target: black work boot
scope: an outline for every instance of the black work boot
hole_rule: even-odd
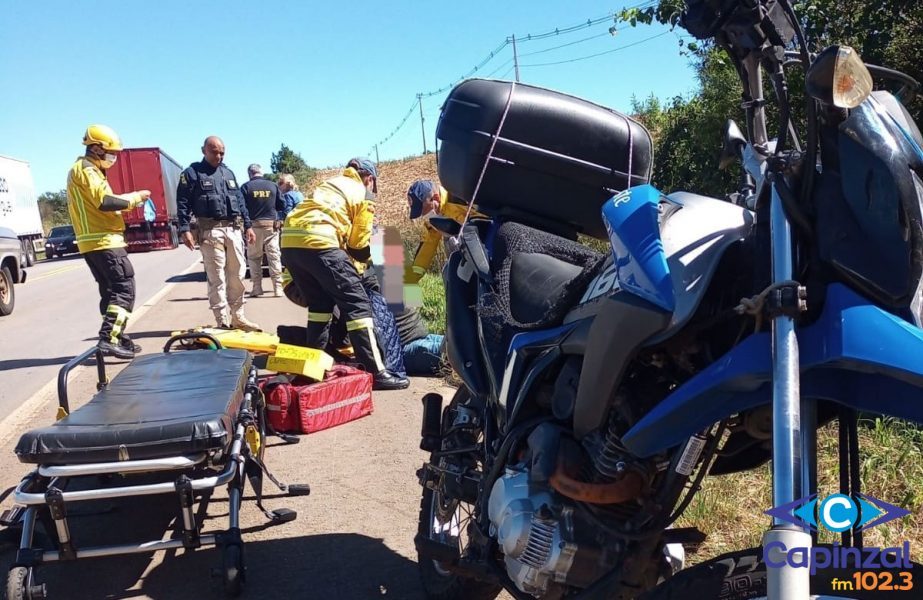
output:
[[[131,350],[134,354],[138,354],[142,351],[142,347],[134,342],[128,335],[124,334],[120,336],[119,346],[125,349]]]
[[[100,340],[97,345],[104,355],[106,355],[125,360],[129,360],[134,358],[135,354],[131,349],[117,345],[105,340]]]
[[[407,388],[410,384],[409,378],[404,377],[400,377],[386,369],[375,374],[373,380],[373,390],[398,390]]]

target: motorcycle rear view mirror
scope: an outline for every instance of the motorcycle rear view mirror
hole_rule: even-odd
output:
[[[739,127],[734,120],[730,119],[726,122],[723,134],[723,145],[719,161],[719,169],[724,170],[726,169],[742,156],[743,149],[746,147],[747,141]]]
[[[834,45],[825,49],[818,55],[809,68],[806,75],[806,92],[825,105],[849,109],[857,107],[868,98],[872,90],[872,79],[869,71],[856,51],[850,47]]]

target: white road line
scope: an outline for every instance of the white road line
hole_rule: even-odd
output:
[[[44,406],[46,401],[57,398],[57,374],[51,380],[18,407],[0,421],[0,446],[4,445],[10,440],[12,436],[21,434],[25,425],[33,419]],[[137,322],[153,306],[169,293],[177,282],[172,282],[165,285],[140,307],[132,312],[132,321]],[[188,274],[201,264],[201,257],[197,256],[194,262],[178,275],[184,275]],[[78,366],[74,373],[87,367],[85,366]]]

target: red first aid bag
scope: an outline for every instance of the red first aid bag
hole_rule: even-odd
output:
[[[259,385],[264,395],[266,408],[265,414],[269,425],[276,433],[297,433],[299,425],[296,412],[297,406],[292,403],[293,387],[286,376],[275,377],[261,381]]]
[[[315,382],[303,377],[268,379],[261,384],[265,396],[267,420],[272,428],[279,432],[310,433],[333,427],[362,417],[372,413],[372,374],[344,365],[335,365],[325,373],[325,381]]]

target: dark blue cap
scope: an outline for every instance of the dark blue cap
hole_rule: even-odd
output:
[[[375,164],[370,159],[359,157],[357,157],[350,160],[347,165],[348,167],[352,167],[358,170],[365,171],[371,174],[377,180],[377,170]]]
[[[435,183],[429,180],[421,179],[415,181],[408,190],[407,194],[411,201],[410,214],[410,219],[415,219],[421,216],[423,207],[423,202],[433,196],[436,191]]]

